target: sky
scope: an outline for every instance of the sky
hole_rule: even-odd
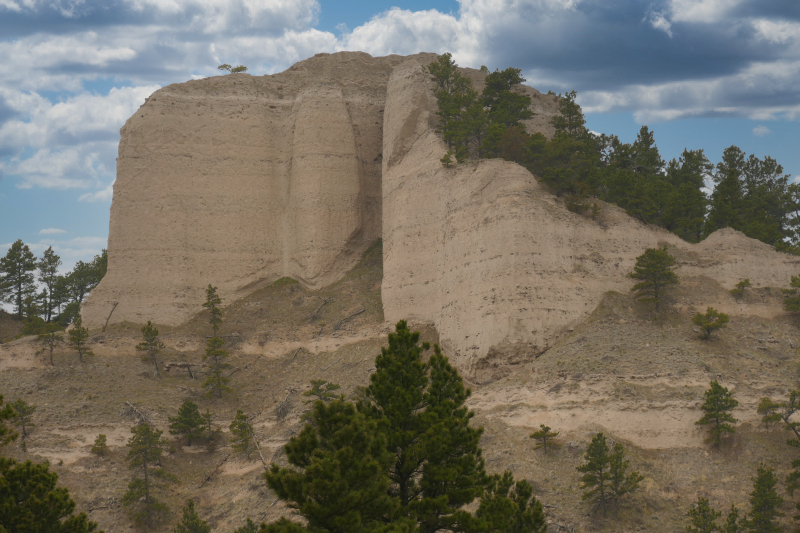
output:
[[[77,260],[88,261],[106,246],[120,127],[154,90],[172,83],[218,75],[218,64],[246,65],[251,75],[273,74],[317,53],[356,49],[374,55],[451,52],[460,66],[498,68],[519,67],[530,85],[543,92],[576,90],[591,130],[615,135],[631,143],[642,125],[649,125],[665,160],[678,157],[684,148],[704,149],[711,162],[718,162],[725,147],[736,145],[749,154],[774,157],[792,177],[800,174],[800,2],[796,0],[388,0],[0,0],[0,254],[20,238],[38,255],[51,245],[69,270]]]

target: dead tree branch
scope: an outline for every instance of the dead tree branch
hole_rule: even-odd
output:
[[[108,316],[102,329],[103,334],[105,332],[109,321],[111,317],[119,302],[114,302],[110,312]]]
[[[341,361],[342,358],[340,358],[338,359],[321,370],[325,371],[335,364]]]
[[[326,298],[320,297],[322,296],[317,296],[321,301],[322,299],[322,303],[312,314],[309,320],[312,320],[316,318],[320,310],[327,304],[333,300],[333,297]]]
[[[200,484],[198,487],[198,489],[203,487],[204,484],[209,481],[212,477],[218,470],[228,459],[231,455],[232,454],[228,454],[216,467]]]
[[[191,363],[185,362],[169,362],[162,364],[164,370],[168,372],[173,367],[177,368],[181,368],[186,370],[191,378],[194,379],[194,374],[192,373],[191,366],[198,366]]]
[[[282,420],[288,415],[289,411],[288,401],[292,393],[298,389],[290,389],[286,397],[279,404],[276,408],[276,416],[278,420]]]
[[[152,423],[148,417],[133,405],[130,402],[126,401],[121,413],[123,416],[127,416],[134,419],[138,424],[152,425]]]
[[[340,329],[343,323],[365,312],[365,308],[361,308],[361,309],[350,315],[344,318],[339,321],[334,325],[333,330],[336,331]]]

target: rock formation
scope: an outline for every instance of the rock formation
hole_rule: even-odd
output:
[[[229,75],[173,85],[157,91],[123,127],[110,225],[108,274],[84,306],[85,323],[102,326],[113,302],[120,302],[111,320],[179,324],[201,309],[204,287],[212,282],[228,302],[283,276],[292,276],[311,289],[325,286],[341,278],[371,241],[383,237],[384,273],[382,296],[387,321],[405,318],[432,323],[457,366],[479,381],[497,379],[511,366],[538,355],[591,313],[607,290],[628,291],[632,282],[626,275],[645,248],[669,244],[679,259],[678,276],[709,276],[728,288],[746,277],[756,286],[787,286],[800,261],[731,230],[719,231],[700,244],[689,244],[662,229],[642,225],[614,206],[604,205],[597,220],[571,213],[525,169],[507,161],[485,160],[444,169],[439,160],[447,148],[434,131],[436,103],[432,80],[422,69],[435,55],[374,58],[360,52],[316,56],[274,76]],[[556,111],[556,99],[526,87],[536,114],[525,126],[552,135],[549,119]],[[464,69],[480,91],[482,73]]]

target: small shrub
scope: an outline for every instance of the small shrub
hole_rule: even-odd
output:
[[[96,438],[94,444],[91,449],[90,452],[99,456],[103,456],[107,455],[110,451],[107,445],[107,437],[103,434],[99,434]]]
[[[710,307],[708,307],[705,314],[698,313],[691,319],[693,324],[697,325],[702,331],[700,338],[704,340],[710,340],[711,334],[712,332],[727,326],[729,320],[729,316]]]
[[[750,282],[749,278],[741,281],[737,283],[735,288],[730,291],[731,295],[738,299],[742,298],[746,289],[752,286]]]

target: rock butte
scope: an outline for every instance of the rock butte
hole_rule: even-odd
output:
[[[447,147],[434,131],[436,103],[433,79],[423,71],[436,55],[372,57],[359,51],[317,55],[273,76],[227,75],[174,84],[155,92],[122,128],[110,221],[108,273],[83,306],[84,322],[91,327],[102,327],[114,302],[119,303],[109,321],[179,325],[201,310],[206,285],[214,284],[226,304],[286,275],[315,290],[342,278],[371,243],[382,237],[384,270],[382,293],[385,319],[429,322],[438,329],[444,351],[474,380],[489,381],[505,375],[509,368],[544,351],[593,311],[606,291],[628,291],[633,282],[626,276],[644,249],[669,243],[678,259],[678,276],[708,276],[728,288],[746,277],[756,286],[787,286],[800,261],[732,230],[720,230],[699,244],[689,244],[665,230],[641,224],[616,207],[604,204],[596,221],[569,211],[522,166],[501,160],[481,160],[445,169],[439,161]],[[533,118],[525,123],[529,132],[553,133],[548,121],[557,110],[557,99],[524,86],[520,89],[532,97]],[[464,68],[478,90],[482,89],[483,73]],[[781,310],[754,307],[749,312],[772,316]]]

